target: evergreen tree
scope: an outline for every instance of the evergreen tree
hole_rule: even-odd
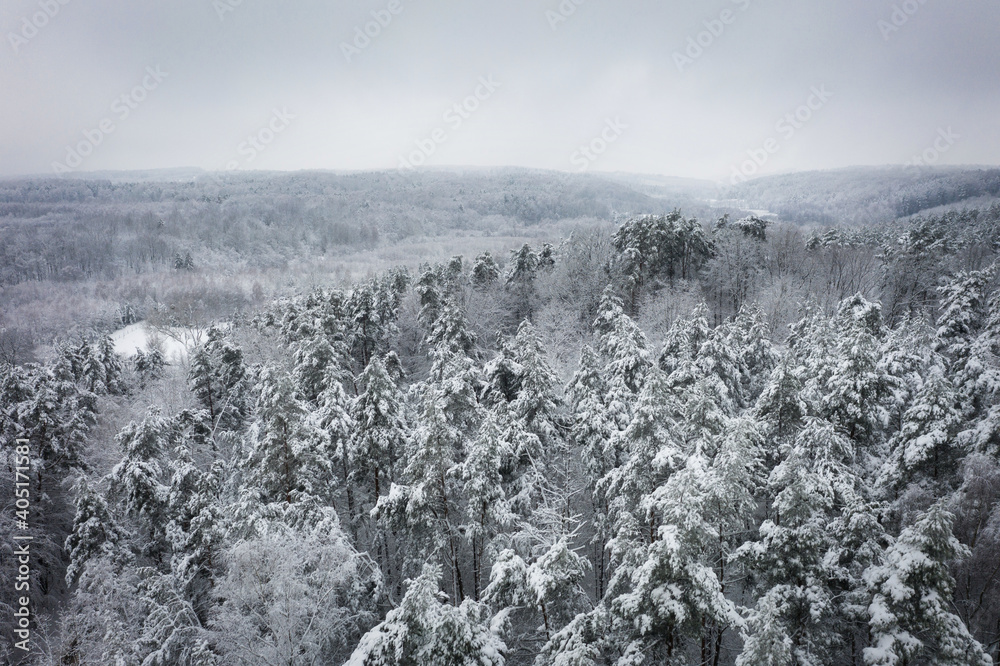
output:
[[[123,428],[116,438],[123,455],[122,460],[113,468],[108,476],[110,493],[125,514],[137,521],[150,540],[145,545],[146,552],[158,555],[166,546],[165,540],[168,488],[164,483],[163,457],[172,435],[169,421],[161,415],[159,408],[151,406],[142,422],[131,422]]]
[[[192,605],[179,589],[173,576],[169,574],[161,574],[153,569],[141,569],[138,590],[148,609],[136,649],[143,655],[142,666],[215,666],[218,662],[204,637],[205,633]]]
[[[781,443],[796,432],[809,412],[809,407],[801,396],[803,385],[796,368],[792,367],[792,360],[787,353],[782,358],[778,365],[771,373],[753,409],[756,417],[762,421],[767,430],[771,434]]]
[[[489,406],[512,402],[520,392],[522,375],[525,369],[516,361],[514,347],[511,340],[505,340],[501,338],[498,342],[499,349],[497,355],[486,363],[483,369],[485,385],[483,393],[483,402]]]
[[[614,234],[613,243],[619,254],[618,262],[629,296],[629,312],[636,313],[640,296],[645,286],[661,277],[665,277],[672,283],[675,278],[686,279],[693,277],[696,271],[713,253],[712,243],[696,220],[686,220],[678,210],[666,216],[647,215],[626,220]]]
[[[540,544],[539,554],[528,563],[512,549],[506,549],[499,554],[491,570],[490,585],[484,592],[484,598],[492,605],[507,609],[518,607],[531,608],[540,615],[546,642],[551,640],[553,633],[567,624],[584,606],[587,597],[582,586],[587,567],[586,561],[570,547],[566,536],[562,536],[550,544]]]
[[[446,291],[439,271],[425,265],[415,286],[415,290],[419,297],[420,307],[418,319],[425,330],[429,330],[438,319],[442,307],[446,299]]]
[[[371,505],[388,489],[395,474],[396,463],[403,451],[408,438],[407,429],[404,420],[404,407],[403,396],[389,375],[382,359],[374,357],[360,377],[360,383],[365,387],[364,391],[355,401],[352,407],[352,415],[356,424],[356,433],[349,456],[353,482],[371,489]]]
[[[490,252],[484,252],[476,257],[472,271],[471,280],[474,287],[478,289],[483,290],[490,288],[498,282],[501,275],[501,271],[499,266],[493,257]]]
[[[603,293],[594,327],[600,337],[600,353],[607,361],[604,370],[604,376],[608,384],[607,404],[613,418],[621,428],[626,425],[634,407],[635,397],[641,388],[646,374],[651,364],[645,335],[623,309],[621,302],[609,287]]]
[[[71,531],[64,546],[71,561],[66,573],[67,584],[71,584],[76,581],[89,561],[96,558],[105,557],[111,558],[128,555],[124,550],[127,537],[126,532],[118,525],[103,497],[97,492],[81,477],[76,486],[76,509]]]
[[[829,368],[820,371],[808,384],[806,390],[812,396],[810,401],[817,405],[821,415],[835,424],[854,441],[869,446],[879,442],[888,423],[888,407],[894,386],[893,378],[880,369],[878,362],[880,347],[877,335],[882,329],[880,307],[865,300],[860,295],[842,302],[834,323],[838,333],[834,354],[823,361]]]
[[[346,377],[347,373],[342,369],[343,357],[328,340],[325,336],[318,335],[305,338],[296,344],[294,355],[295,368],[294,373],[297,387],[305,400],[315,403],[319,396],[327,387],[326,382],[330,380],[337,381]]]
[[[621,452],[618,448],[620,443],[617,425],[611,420],[605,401],[607,390],[601,372],[599,358],[592,348],[585,346],[582,351],[580,365],[566,390],[571,412],[570,440],[579,452],[584,466],[593,513],[592,523],[593,530],[591,559],[595,574],[595,596],[599,598],[603,596],[606,579],[606,544],[610,534],[608,497],[604,493],[600,480],[621,464]]]
[[[82,356],[80,376],[88,390],[97,394],[104,394],[119,395],[125,393],[127,388],[123,376],[123,365],[119,356],[114,350],[113,343],[109,336],[102,336],[92,345],[88,345],[88,349]]]
[[[956,440],[956,434],[962,418],[956,406],[958,402],[956,392],[940,367],[932,367],[929,371],[924,384],[914,396],[910,407],[903,413],[901,426],[889,443],[889,454],[882,470],[882,486],[899,488],[921,478],[929,479],[933,482],[947,484],[958,471],[958,463],[963,453]]]
[[[466,522],[461,528],[470,543],[472,552],[472,597],[479,600],[483,585],[486,562],[496,556],[494,541],[500,532],[514,523],[514,516],[508,504],[501,471],[505,460],[513,456],[514,444],[506,440],[504,432],[493,413],[487,412],[476,439],[469,447],[467,456],[459,468],[462,481],[462,493],[467,503]]]
[[[67,378],[60,378],[46,367],[35,367],[8,386],[10,399],[21,399],[7,409],[8,422],[16,437],[29,440],[29,449],[42,463],[33,466],[37,474],[38,487],[41,491],[44,471],[54,471],[60,474],[85,467],[83,456],[88,434],[96,420],[96,397],[87,390],[81,390]]]
[[[406,593],[398,607],[389,612],[384,621],[364,636],[348,662],[348,666],[449,666],[461,664],[465,666],[504,666],[506,647],[497,634],[497,628],[486,625],[486,607],[468,598],[456,607],[438,600],[437,580],[441,576],[438,569],[428,566],[419,577],[411,581]]]
[[[545,272],[551,272],[554,268],[556,264],[556,249],[549,243],[543,243],[541,248],[538,253],[538,269]]]
[[[655,538],[656,525],[646,520],[638,505],[643,497],[650,495],[657,486],[683,464],[683,452],[677,434],[677,407],[661,369],[652,369],[638,399],[634,415],[629,425],[619,436],[619,446],[625,457],[622,465],[612,470],[598,483],[598,490],[610,498],[609,508],[616,532],[643,530],[648,540]]]
[[[97,342],[94,355],[98,363],[103,370],[102,384],[107,393],[114,395],[121,395],[127,392],[127,387],[124,377],[124,368],[121,358],[114,349],[114,345],[110,337],[105,335],[100,337]]]
[[[871,666],[885,666],[904,663],[923,663],[940,665],[989,666],[993,663],[991,657],[971,635],[963,622],[950,609],[954,581],[948,568],[948,562],[968,555],[968,550],[952,534],[953,516],[938,503],[933,506],[913,525],[906,528],[885,555],[885,561],[867,570],[865,576],[873,595],[869,613],[874,645],[864,651],[865,662]]]
[[[253,524],[270,511],[280,511],[294,524],[304,521],[311,523],[318,519],[314,513],[316,508],[326,503],[333,475],[332,463],[321,448],[322,441],[306,419],[308,413],[305,404],[296,397],[291,377],[284,371],[266,366],[260,372],[258,393],[254,410],[255,419],[246,436],[245,452],[238,464],[243,472],[241,505],[237,512],[251,530],[260,528]]]
[[[524,244],[519,250],[513,251],[507,265],[505,280],[505,285],[512,298],[512,312],[515,321],[532,320],[534,313],[534,301],[536,294],[535,282],[538,270],[538,256],[528,244]]]
[[[351,404],[340,382],[331,377],[325,382],[326,388],[318,397],[318,408],[309,415],[310,423],[321,440],[319,447],[322,456],[331,461],[340,477],[341,486],[346,494],[347,512],[350,528],[352,532],[356,529],[357,508],[355,499],[350,456],[352,444],[356,435],[356,425],[351,412]]]
[[[640,506],[650,525],[651,537],[634,530],[620,529],[611,547],[619,564],[610,583],[607,596],[614,624],[624,635],[626,653],[645,653],[665,661],[679,658],[697,643],[703,663],[710,663],[713,650],[719,649],[713,638],[719,637],[726,628],[741,628],[743,621],[733,603],[726,598],[712,561],[706,561],[705,552],[711,552],[721,537],[708,517],[711,506],[708,500],[716,480],[708,467],[708,460],[699,451],[688,457],[685,464],[652,492],[643,496]]]
[[[941,314],[937,321],[938,350],[949,360],[949,376],[963,398],[964,416],[971,418],[980,414],[1000,384],[1000,380],[988,359],[989,353],[988,335],[984,338],[980,335],[988,317],[986,291],[995,274],[995,266],[983,270],[957,274],[951,282],[939,288]]]
[[[709,337],[710,331],[707,317],[708,311],[706,305],[702,304],[695,308],[689,317],[676,319],[672,324],[666,335],[661,352],[658,359],[658,365],[667,375],[671,374],[686,362],[693,362],[702,346]]]
[[[883,535],[878,521],[868,519],[876,510],[865,504],[862,480],[851,470],[855,459],[854,445],[830,423],[813,418],[808,420],[779,465],[772,472],[768,483],[774,496],[773,515],[759,527],[760,540],[744,543],[735,555],[759,591],[756,607],[750,610],[743,651],[737,661],[740,666],[764,663],[836,663],[852,650],[851,641],[863,641],[862,619],[858,613],[862,571],[878,556]]]
[[[433,348],[441,348],[468,354],[472,353],[475,347],[476,341],[475,334],[468,330],[468,324],[465,316],[457,306],[449,301],[442,305],[437,319],[433,324],[430,331],[425,340],[427,344]]]
[[[186,444],[176,447],[174,459],[170,463],[172,470],[168,495],[168,513],[171,517],[165,530],[173,551],[170,564],[175,586],[191,605],[201,624],[207,622],[211,600],[209,596],[214,585],[218,556],[225,536],[226,520],[219,499],[223,465],[217,462],[207,473],[198,468]]]
[[[191,389],[200,405],[209,411],[210,419],[214,422],[222,406],[221,392],[215,377],[215,373],[209,351],[203,346],[195,350],[191,358],[189,377]]]
[[[404,570],[409,574],[422,563],[437,557],[447,564],[451,574],[453,598],[458,602],[465,597],[465,584],[459,558],[462,538],[458,530],[463,522],[459,501],[458,464],[461,454],[463,435],[449,420],[440,386],[432,384],[425,389],[419,426],[414,433],[407,464],[401,476],[402,483],[393,484],[388,495],[379,499],[373,514],[382,524],[404,532],[408,549],[405,555]]]
[[[556,374],[547,361],[543,343],[535,327],[529,321],[523,321],[512,344],[513,360],[521,369],[516,397],[510,404],[514,416],[522,422],[527,430],[538,437],[546,453],[554,453],[563,443],[563,422],[559,414],[560,400],[556,393],[557,379]]]

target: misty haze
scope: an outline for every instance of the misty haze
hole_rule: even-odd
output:
[[[271,0],[6,0],[0,17],[0,664],[43,666],[989,666],[1000,663],[1000,128],[1000,3],[911,0],[650,2],[589,0],[278,2]]]

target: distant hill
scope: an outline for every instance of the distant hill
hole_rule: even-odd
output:
[[[398,242],[406,238],[462,234],[486,235],[516,231],[566,220],[609,220],[617,214],[666,212],[694,201],[680,194],[667,198],[650,196],[616,180],[589,174],[571,174],[510,168],[339,173],[327,172],[262,172],[210,173],[196,170],[111,174],[106,178],[37,178],[0,180],[0,285],[35,279],[73,279],[92,276],[112,276],[123,270],[173,262],[174,255],[190,253],[199,265],[237,261],[248,265],[275,266],[288,259]]]
[[[889,167],[854,167],[834,170],[805,172],[763,177],[729,188],[722,197],[733,205],[747,209],[766,209],[785,221],[828,225],[837,224],[863,224],[888,221],[943,207],[980,206],[1000,197],[1000,169],[991,167]]]
[[[704,180],[626,173],[564,173],[530,169],[449,167],[409,171],[337,172],[324,171],[211,173],[192,168],[0,180],[0,285],[40,279],[74,280],[83,277],[112,277],[124,270],[141,271],[147,266],[168,265],[189,253],[199,266],[232,265],[274,267],[292,258],[319,256],[417,238],[463,235],[512,235],[569,220],[608,220],[621,215],[668,212],[679,207],[686,216],[711,221],[727,213],[734,216],[751,211],[793,223],[826,225],[884,222],[926,211],[988,205],[1000,195],[1000,169],[867,167],[763,177],[726,190]]]

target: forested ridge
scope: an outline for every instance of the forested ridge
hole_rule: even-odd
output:
[[[0,379],[0,426],[5,444],[3,533],[15,532],[13,440],[27,439],[31,459],[33,664],[343,664],[732,665],[990,665],[1000,660],[1000,232],[996,206],[873,225],[806,230],[750,216],[704,223],[675,212],[576,228],[564,240],[388,271],[343,289],[325,285],[245,311],[212,328],[184,364],[167,365],[156,346],[125,360],[102,333],[60,340],[44,364],[4,365]],[[14,612],[13,569],[0,565],[0,611]],[[6,633],[0,656],[18,660]],[[11,539],[2,540],[3,562],[11,561]]]
[[[859,167],[787,174],[759,178],[732,187],[727,196],[750,203],[756,208],[765,208],[787,221],[820,224],[870,224],[925,213],[956,204],[968,206],[977,199],[994,202],[1000,194],[1000,170],[993,168],[887,166],[883,167]]]

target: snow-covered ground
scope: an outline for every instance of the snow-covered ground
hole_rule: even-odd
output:
[[[152,344],[159,344],[167,364],[175,364],[185,362],[189,352],[203,341],[206,331],[202,329],[182,328],[160,328],[151,326],[145,322],[138,322],[113,332],[111,336],[116,352],[127,358],[134,357],[138,349],[147,352]]]

